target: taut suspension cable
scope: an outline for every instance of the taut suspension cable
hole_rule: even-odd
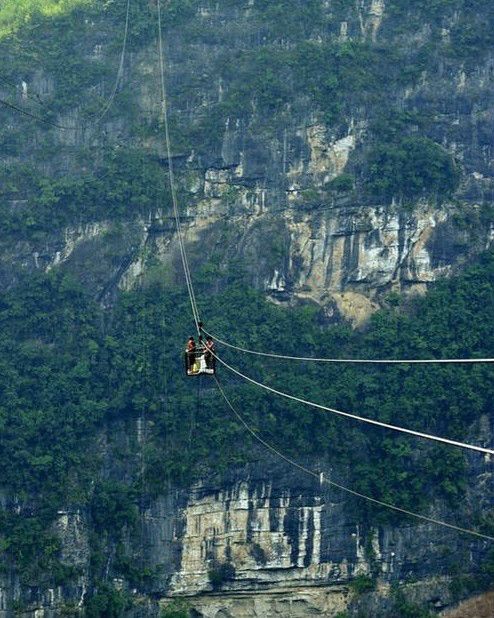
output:
[[[494,363],[494,358],[479,358],[457,359],[359,359],[337,358],[300,357],[259,351],[237,346],[219,338],[211,333],[204,331],[207,335],[212,337],[219,343],[227,347],[243,353],[265,357],[287,360],[300,361],[328,363],[365,364],[462,364]]]
[[[494,537],[479,532],[474,530],[468,529],[423,515],[374,498],[351,489],[322,476],[322,482],[349,494],[377,505],[407,515],[423,521],[434,524],[494,542]],[[215,376],[217,386],[227,405],[234,415],[239,423],[261,444],[275,455],[290,465],[311,476],[321,482],[321,475],[296,462],[277,449],[265,440],[255,431],[250,426],[232,404]]]
[[[260,382],[242,373],[224,361],[213,353],[217,360],[230,371],[245,380],[267,391],[282,397],[317,409],[365,423],[421,438],[445,444],[491,455],[494,455],[494,450],[487,448],[469,444],[425,433],[386,423],[347,412],[342,411],[291,395]]]
[[[165,68],[162,33],[161,14],[161,1],[157,0],[158,18],[158,36],[159,52],[161,87],[161,97],[162,111],[165,133],[169,181],[175,220],[180,249],[181,259],[194,320],[196,327],[197,333],[201,335],[200,319],[198,310],[184,242],[180,219],[175,181],[174,175],[173,160],[171,152],[171,143],[169,130],[167,92],[166,91]]]

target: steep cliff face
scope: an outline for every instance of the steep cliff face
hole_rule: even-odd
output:
[[[390,588],[399,582],[421,582],[407,590],[408,597],[437,610],[452,604],[451,584],[458,559],[472,573],[488,547],[486,543],[459,538],[457,533],[431,524],[402,519],[391,526],[362,527],[352,515],[351,503],[345,495],[280,466],[278,462],[267,457],[264,463],[233,473],[232,477],[213,484],[202,481],[193,487],[179,513],[176,531],[180,539],[181,554],[169,583],[168,595],[192,595],[191,604],[202,616],[290,616],[319,615],[334,616],[346,610],[379,616],[394,606]],[[477,500],[481,491],[486,504],[491,500],[492,483],[485,484],[491,466],[479,457],[472,469],[472,492],[467,502]],[[359,577],[378,578],[375,591],[364,595],[352,582]],[[433,517],[448,517],[446,506],[437,504],[433,509]],[[217,594],[200,596],[211,590]]]
[[[489,550],[489,542],[461,536],[455,531],[401,517],[394,524],[363,527],[353,513],[351,499],[333,488],[324,486],[262,454],[263,462],[229,472],[225,477],[201,480],[188,491],[166,491],[159,498],[142,502],[138,524],[121,540],[133,554],[136,568],[153,575],[146,585],[147,593],[155,602],[147,603],[129,581],[113,575],[119,549],[110,543],[105,549],[107,582],[117,590],[124,590],[137,605],[128,615],[158,615],[158,605],[165,607],[176,597],[186,597],[196,616],[212,617],[297,616],[317,615],[333,617],[347,610],[352,615],[381,616],[393,609],[392,587],[399,583],[409,599],[439,611],[454,604],[452,583],[460,563],[462,578],[474,573]],[[20,584],[13,574],[0,580],[0,616],[11,618],[15,604],[30,616],[58,616],[81,608],[91,586],[90,539],[92,534],[88,511],[67,509],[59,511],[54,529],[61,542],[62,562],[80,573],[73,584],[43,591]],[[469,481],[473,485],[463,509],[468,514],[475,502],[492,503],[493,489],[489,463],[476,456]],[[431,510],[430,516],[461,523],[444,504],[436,504]]]
[[[422,294],[434,280],[454,273],[494,241],[493,95],[494,57],[489,46],[493,9],[480,3],[453,2],[445,6],[386,1],[192,1],[170,3],[164,26],[173,154],[183,225],[194,278],[208,277],[218,289],[234,270],[276,304],[317,303],[328,321],[343,316],[356,326],[362,325],[390,293]],[[0,576],[0,617],[77,615],[97,588],[95,573],[104,574],[98,584],[117,594],[121,614],[155,616],[175,598],[187,597],[196,616],[336,616],[342,612],[378,617],[395,607],[393,584],[403,584],[408,598],[438,611],[469,591],[452,594],[458,578],[476,576],[489,545],[434,526],[401,519],[373,527],[363,526],[346,496],[315,484],[270,460],[201,479],[188,489],[173,487],[173,481],[149,492],[145,486],[143,431],[153,431],[141,417],[137,428],[123,427],[113,418],[107,423],[126,462],[116,464],[106,436],[98,434],[91,447],[102,462],[100,476],[130,487],[136,521],[120,525],[119,534],[97,527],[98,516],[86,502],[61,504],[51,531],[64,568],[49,585],[22,579],[7,546]],[[33,96],[41,99],[49,118],[76,131],[41,127],[2,109],[3,170],[0,206],[5,225],[0,240],[0,287],[12,290],[25,273],[60,271],[72,273],[104,308],[111,308],[120,291],[134,289],[157,264],[169,287],[182,282],[178,241],[166,187],[168,167],[164,149],[154,25],[155,5],[142,1],[131,32],[136,38],[126,58],[122,87],[106,120],[98,126],[90,120],[109,92],[109,69],[118,65],[115,22],[95,12],[76,14],[73,25],[80,35],[68,45],[77,65],[69,76],[61,74],[61,60],[38,52],[36,69],[15,59],[16,43],[10,40],[9,73],[18,89],[0,83],[0,94],[26,107]],[[490,461],[470,460],[469,492],[460,513],[439,500],[430,509],[430,516],[469,526],[469,516],[489,510],[494,499]],[[24,496],[1,495],[2,510],[29,520],[35,509]],[[326,477],[345,480],[345,470],[325,470]],[[489,420],[485,420],[484,443],[491,443]],[[125,598],[136,602],[127,611]]]
[[[419,292],[492,242],[492,221],[487,209],[492,197],[492,55],[484,50],[475,58],[458,43],[458,29],[481,28],[467,8],[441,14],[401,9],[400,3],[370,2],[356,4],[309,2],[304,12],[298,2],[288,8],[301,22],[298,27],[281,9],[254,2],[193,4],[184,19],[166,32],[173,145],[187,237],[198,266],[208,255],[226,266],[238,258],[254,284],[278,302],[307,297],[340,312],[358,325],[365,320],[388,291]],[[150,205],[141,225],[126,225],[125,237],[113,242],[107,235],[112,221],[103,217],[84,226],[72,226],[48,240],[11,244],[2,251],[4,286],[13,280],[17,268],[46,268],[71,260],[78,271],[76,255],[89,252],[104,258],[104,251],[113,253],[96,266],[97,293],[104,296],[110,286],[130,287],[138,278],[150,253],[144,250],[152,228],[151,253],[170,264],[176,247],[169,210]],[[163,158],[163,130],[155,123],[159,110],[158,69],[153,46],[144,46],[127,57],[125,78],[132,86],[132,125],[124,126],[125,110],[118,111],[104,123],[104,135],[83,118],[82,109],[68,110],[60,119],[83,127],[80,132],[52,132],[58,154],[44,162],[44,170],[55,170],[61,160],[68,171],[82,169],[70,153],[109,144],[113,148],[137,147]],[[462,180],[453,194],[444,195],[422,188],[408,195],[405,187],[380,195],[368,188],[388,175],[389,158],[376,165],[372,160],[372,148],[393,148],[399,134],[425,136],[451,154]],[[37,72],[26,87],[28,94],[57,96],[52,74]],[[100,62],[108,51],[98,43],[102,29],[95,23],[85,26],[88,42],[84,54]],[[382,130],[381,113],[388,116],[389,131]],[[13,118],[12,132],[20,132],[20,120]],[[425,170],[414,170],[407,184]],[[27,150],[21,155],[25,163],[30,157]],[[407,20],[418,27],[406,29]]]

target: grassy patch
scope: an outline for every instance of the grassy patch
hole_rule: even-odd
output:
[[[0,39],[6,36],[11,35],[18,31],[36,15],[47,17],[58,17],[63,15],[78,7],[92,5],[95,0],[3,0],[0,6]]]

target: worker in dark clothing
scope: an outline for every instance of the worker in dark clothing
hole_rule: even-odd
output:
[[[186,358],[187,362],[186,364],[188,373],[191,373],[195,362],[196,356],[196,344],[194,339],[191,335],[188,340],[186,346]]]
[[[212,337],[208,336],[206,340],[205,349],[205,354],[206,368],[215,370],[215,362],[216,360],[214,355],[215,353],[215,346]]]

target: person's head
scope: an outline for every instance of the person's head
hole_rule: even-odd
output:
[[[194,342],[194,337],[192,336],[190,337],[189,337],[188,341],[190,342]]]
[[[206,340],[208,343],[212,343],[213,341],[212,337],[210,336],[208,336]]]

